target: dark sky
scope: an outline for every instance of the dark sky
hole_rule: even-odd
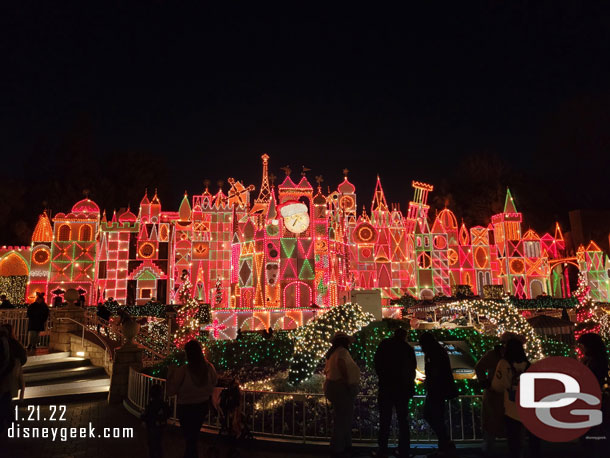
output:
[[[158,187],[164,205],[177,210],[182,191],[201,192],[204,178],[215,181],[231,176],[259,186],[261,152],[270,153],[274,174],[284,176],[278,167],[290,164],[296,173],[303,164],[312,169],[308,177],[323,174],[327,185],[336,185],[345,166],[359,190],[359,202],[369,204],[376,173],[380,174],[389,200],[405,205],[411,197],[410,180],[428,180],[437,186],[439,197],[465,210],[471,193],[490,188],[490,176],[475,184],[463,164],[481,159],[504,170],[496,177],[501,187],[517,188],[513,193],[535,225],[544,226],[547,219],[567,220],[567,210],[581,207],[608,208],[607,181],[610,151],[610,16],[604,2],[552,1],[430,2],[397,11],[369,4],[358,10],[354,2],[333,10],[308,3],[285,2],[282,8],[263,9],[259,4],[248,10],[236,5],[226,11],[168,1],[13,2],[2,7],[2,98],[0,120],[5,181],[20,189],[21,207],[5,190],[0,217],[22,221],[21,228],[6,229],[0,235],[16,243],[46,204],[57,212],[79,197],[83,187],[91,188],[91,197],[109,209],[139,202],[144,186]]]

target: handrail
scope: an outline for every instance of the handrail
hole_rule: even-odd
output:
[[[246,424],[251,432],[261,439],[290,441],[302,443],[319,443],[329,440],[332,420],[325,396],[320,393],[295,393],[254,390],[241,390],[240,410]],[[481,441],[481,395],[464,395],[447,402],[447,416],[450,435],[453,440],[459,442]],[[356,397],[353,441],[367,443],[376,442],[378,430],[377,396],[363,394]],[[165,392],[166,380],[161,378],[149,376],[130,368],[127,396],[127,401],[138,411],[143,411],[148,401],[150,387],[154,384],[160,384]],[[416,395],[412,407],[411,425],[412,442],[430,442],[434,440],[429,427],[423,419],[422,395]],[[215,408],[208,407],[202,429],[208,432],[218,431],[222,428],[219,414]],[[176,422],[176,399],[166,397],[172,408],[171,420]],[[396,427],[392,432],[393,440],[397,440]],[[217,396],[222,388],[217,388]]]
[[[111,361],[113,360],[113,355],[112,351],[106,342],[98,335],[94,332],[91,333],[103,344],[105,349],[104,356],[104,366],[108,365],[107,364],[107,356],[109,356]],[[84,333],[86,325],[70,317],[55,317],[54,319],[59,321],[64,320],[72,322],[82,327],[81,341],[81,345],[84,350]]]

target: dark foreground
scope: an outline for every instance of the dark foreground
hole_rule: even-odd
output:
[[[40,420],[36,420],[39,411],[34,407],[28,408],[33,402],[20,406],[18,417],[23,420],[19,422],[20,428],[29,427],[51,428],[72,427],[85,428],[86,436],[103,434],[104,428],[111,428],[110,433],[116,432],[112,428],[133,428],[133,438],[106,438],[100,437],[88,438],[67,438],[63,442],[58,434],[54,442],[51,438],[3,438],[0,447],[0,457],[21,458],[119,458],[124,457],[135,458],[148,458],[148,452],[145,427],[138,420],[121,406],[108,406],[105,400],[97,400],[64,402],[66,409],[63,421],[59,420],[62,410],[56,408],[55,421],[48,420],[53,412],[48,401],[40,405]],[[256,441],[245,444],[232,444],[219,440],[216,436],[202,435],[200,445],[200,456],[214,458],[227,457],[278,458],[288,456],[298,458],[320,458],[328,456],[326,447],[271,443]],[[164,436],[164,458],[181,458],[183,453],[182,437],[178,428],[169,425]],[[545,444],[543,457],[575,457],[582,456],[583,452],[577,444]],[[477,447],[458,449],[458,456],[465,458],[482,456]],[[435,451],[426,447],[413,448],[412,452],[417,456],[424,456]],[[357,448],[357,456],[368,457],[373,448]],[[496,456],[506,456],[505,449],[501,443]],[[88,423],[95,429],[92,433]],[[30,414],[32,419],[28,421]]]

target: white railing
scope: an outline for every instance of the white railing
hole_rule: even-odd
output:
[[[286,440],[308,443],[328,441],[332,427],[332,418],[329,405],[323,394],[273,392],[241,390],[241,411],[244,423],[253,434],[260,438]],[[481,441],[481,396],[461,396],[447,403],[447,418],[452,440],[459,442]],[[353,429],[353,439],[358,442],[369,443],[376,442],[379,422],[376,396],[359,395],[356,400]],[[160,384],[165,392],[165,380],[143,374],[130,369],[127,400],[139,411],[143,411],[148,401],[150,387],[154,384]],[[417,396],[412,400],[411,413],[411,441],[423,443],[437,440],[423,418],[423,396]],[[220,427],[220,418],[214,407],[208,407],[207,415],[202,429],[209,431],[218,431]],[[172,420],[177,421],[175,399],[168,399],[172,410]],[[397,441],[396,425],[393,425],[391,440]]]
[[[28,345],[28,325],[27,308],[19,308],[17,309],[0,309],[0,324],[4,323],[8,323],[12,325],[15,338],[25,347]],[[48,347],[50,335],[50,330],[52,327],[52,317],[50,312],[49,318],[45,324],[45,330],[40,333],[38,347]]]

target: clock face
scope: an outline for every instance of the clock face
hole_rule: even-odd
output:
[[[305,212],[283,217],[284,225],[287,229],[293,233],[299,234],[305,231],[309,226],[309,215]]]

